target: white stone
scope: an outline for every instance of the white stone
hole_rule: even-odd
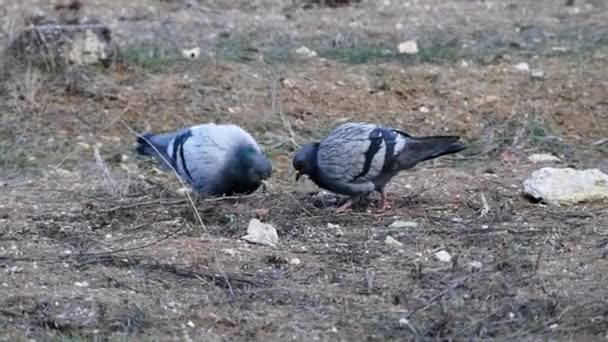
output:
[[[178,189],[177,188],[176,193],[180,196],[185,196],[192,193],[192,189],[188,187],[182,187]]]
[[[426,106],[421,106],[419,109],[420,112],[423,113],[428,113],[430,112],[429,108],[425,107]]]
[[[298,258],[294,258],[290,260],[290,264],[295,265],[299,265],[301,264],[301,260]]]
[[[529,72],[530,70],[529,64],[524,62],[520,62],[522,63],[515,64],[513,67],[515,71],[524,72]]]
[[[541,80],[545,78],[545,74],[543,70],[537,69],[535,69],[531,71],[531,78],[534,79]]]
[[[313,57],[317,56],[317,53],[314,51],[304,46],[300,47],[295,50],[296,54],[307,57]]]
[[[409,325],[409,320],[407,318],[403,317],[399,319],[399,325],[401,326],[405,326]]]
[[[402,243],[390,236],[387,236],[385,240],[385,244],[391,247],[398,248],[403,247],[403,243]]]
[[[418,227],[418,222],[412,221],[396,220],[398,221],[394,221],[389,227],[390,228],[414,228]]]
[[[201,50],[199,47],[195,47],[195,48],[181,50],[181,53],[184,58],[189,59],[195,59],[199,57],[201,52]]]
[[[249,223],[247,230],[247,235],[243,236],[242,239],[252,243],[256,243],[264,245],[275,246],[278,244],[278,235],[276,229],[272,225],[264,223],[257,219],[252,219]]]
[[[232,257],[235,257],[237,255],[237,251],[236,251],[233,249],[225,248],[227,249],[222,249],[222,251],[223,253],[228,255]]]
[[[85,282],[75,282],[74,285],[78,287],[87,287],[89,286],[88,282],[84,281]]]
[[[187,325],[191,328],[195,328],[196,326],[190,319],[187,323]]]
[[[469,264],[470,267],[472,271],[480,271],[483,266],[483,264],[479,261],[471,261]]]
[[[443,250],[440,251],[435,253],[435,256],[439,261],[444,262],[450,262],[452,257],[451,256],[447,251]]]
[[[541,200],[547,203],[561,205],[569,205],[581,202],[587,202],[608,200],[608,176],[597,169],[577,170],[570,168],[558,168],[546,167],[531,173],[533,174],[523,182],[524,193],[536,199]]]
[[[287,78],[282,80],[282,85],[290,89],[294,88],[295,84],[295,81],[291,79]]]
[[[561,159],[551,154],[545,153],[540,153],[538,154],[533,154],[528,157],[529,160],[534,163],[553,162],[559,162],[562,160]]]
[[[340,227],[340,225],[339,224],[335,224],[331,223],[328,222],[327,224],[327,228],[332,229],[339,229]]]
[[[401,54],[417,54],[419,51],[418,45],[416,41],[414,40],[408,40],[410,41],[403,42],[398,45],[398,52]]]

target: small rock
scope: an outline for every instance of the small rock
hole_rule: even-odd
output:
[[[541,80],[545,78],[545,72],[539,69],[535,69],[531,71],[531,78],[537,80]]]
[[[538,200],[542,200],[547,203],[561,205],[569,205],[581,202],[602,201],[608,199],[608,176],[597,169],[577,170],[570,168],[556,168],[546,167],[532,173],[532,175],[523,182],[524,193]]]
[[[510,312],[508,313],[509,319],[513,320],[516,316],[513,312]]]
[[[222,249],[221,251],[226,254],[232,257],[234,257],[238,254],[237,253],[234,249],[230,249],[226,248],[228,249]]]
[[[471,261],[469,264],[471,271],[475,272],[481,270],[481,269],[483,265],[481,262],[477,261]]]
[[[313,57],[317,56],[317,52],[314,51],[304,46],[297,48],[295,52],[299,55],[310,58]]]
[[[396,221],[395,221],[388,227],[391,228],[414,228],[418,227],[418,223],[414,221],[410,221],[398,220]]]
[[[559,162],[562,160],[561,159],[551,154],[543,153],[539,153],[541,154],[533,154],[528,157],[529,160],[534,163],[553,162]]]
[[[395,29],[399,31],[403,29],[404,27],[405,26],[401,23],[396,23],[395,25]]]
[[[301,264],[301,260],[298,258],[295,258],[291,259],[289,263],[292,265],[299,265]]]
[[[286,78],[281,81],[282,85],[286,87],[287,88],[291,89],[295,87],[295,81],[291,79]]]
[[[529,72],[530,70],[529,64],[524,62],[522,62],[513,66],[513,68],[515,71],[524,72]]]
[[[442,250],[436,253],[435,252],[435,256],[439,261],[444,262],[450,262],[452,258],[450,254],[446,251],[444,250]]]
[[[390,236],[387,236],[385,240],[385,244],[391,247],[398,248],[403,247],[403,243],[402,243]]]
[[[264,245],[275,246],[278,242],[278,235],[276,230],[273,226],[269,224],[263,223],[257,219],[252,219],[249,223],[247,230],[247,235],[243,236],[242,239],[252,243],[256,243]]]
[[[197,327],[196,326],[190,319],[187,323],[188,327],[193,328]]]
[[[423,106],[422,105],[419,109],[420,112],[423,113],[429,113],[430,111],[427,107]]]
[[[332,229],[339,229],[340,227],[340,225],[331,223],[328,222],[327,224],[327,228]]]
[[[196,48],[189,49],[185,49],[181,50],[181,53],[184,58],[189,59],[195,59],[199,57],[201,52],[201,49],[198,47],[194,47]]]
[[[408,40],[410,41],[403,42],[398,45],[398,52],[401,54],[417,54],[419,51],[418,45],[416,41],[414,40]]]
[[[467,68],[469,65],[469,63],[465,60],[461,60],[460,65],[463,68]]]
[[[89,286],[88,282],[84,281],[85,282],[75,282],[74,285],[78,287],[89,287]]]
[[[399,325],[402,326],[408,326],[409,324],[409,320],[407,318],[403,317],[399,319]]]
[[[176,193],[180,196],[185,196],[192,193],[192,189],[188,187],[182,187],[178,189],[177,188]]]

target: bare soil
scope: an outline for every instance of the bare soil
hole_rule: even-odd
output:
[[[608,169],[608,111],[608,5],[603,1],[564,1],[464,0],[331,2],[309,5],[304,1],[180,1],[140,0],[128,4],[111,0],[83,1],[79,20],[109,24],[119,50],[110,68],[71,66],[56,71],[3,57],[0,83],[0,340],[17,340],[301,340],[604,340],[608,335],[608,212],[605,203],[588,203],[562,208],[533,202],[521,195],[522,181],[541,165],[527,161],[531,153],[552,153],[563,159],[557,166]],[[429,162],[398,176],[389,187],[397,207],[382,216],[372,215],[365,206],[343,216],[331,213],[335,198],[311,185],[295,183],[290,160],[297,145],[318,139],[344,120],[367,120],[397,126],[415,135],[459,134],[470,146],[463,153]],[[238,123],[253,133],[272,158],[274,173],[268,185],[251,196],[188,200],[178,179],[133,153],[134,132],[170,130],[207,121]],[[55,9],[56,2],[0,0],[1,45],[6,47],[27,20],[63,20],[66,9]],[[253,245],[241,240],[252,217],[276,226],[281,241],[277,247]],[[398,42],[416,38],[421,52],[413,56],[396,54]],[[200,46],[201,57],[188,61],[179,51]],[[319,53],[305,58],[294,51],[303,45]],[[452,256],[451,262],[439,262],[434,253],[444,250]],[[514,65],[523,62],[542,74],[515,70]],[[395,228],[394,221],[414,221],[418,226]],[[388,235],[404,244],[399,248],[384,243]]]

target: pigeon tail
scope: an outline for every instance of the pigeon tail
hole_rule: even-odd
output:
[[[408,153],[414,153],[417,157],[415,162],[420,162],[436,158],[445,155],[459,152],[465,149],[466,145],[459,140],[460,138],[456,136],[432,136],[430,137],[422,137],[414,138],[413,142],[408,143],[409,147]]]

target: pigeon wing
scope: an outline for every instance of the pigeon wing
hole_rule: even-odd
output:
[[[236,125],[227,125],[205,124],[190,128],[187,132],[177,136],[169,147],[169,152],[174,162],[174,166],[180,175],[188,180],[198,190],[207,193],[212,192],[218,183],[222,183],[222,171],[225,164],[230,158],[235,148],[244,144],[251,146],[260,152],[262,150],[251,135]]]

